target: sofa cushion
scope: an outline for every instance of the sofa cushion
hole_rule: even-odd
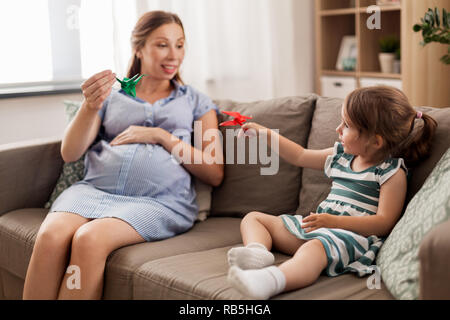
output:
[[[377,264],[380,268],[382,277],[391,293],[398,299],[419,299],[419,250],[423,239],[432,228],[450,219],[450,148],[448,150],[436,166],[420,190],[413,198],[409,204],[403,216],[394,228],[382,247],[377,258]]]
[[[76,161],[68,163],[64,163],[62,172],[61,173],[50,197],[44,207],[49,209],[58,196],[66,189],[76,182],[82,180],[84,176],[84,154],[81,158]],[[68,125],[73,119],[81,106],[82,102],[80,101],[76,101],[64,100],[65,112]]]
[[[24,279],[28,267],[37,233],[48,211],[44,209],[19,209],[0,216],[0,267],[17,276]]]
[[[104,299],[132,299],[132,274],[135,269],[144,263],[152,260],[188,252],[192,252],[241,243],[241,238],[239,229],[240,219],[223,217],[225,218],[213,218],[194,224],[193,228],[187,232],[166,240],[148,243],[142,243],[121,248],[113,252],[108,258],[105,275]],[[22,209],[7,213],[0,217],[0,267],[21,279],[25,279],[26,272],[28,267],[37,233],[48,211],[44,209]]]
[[[411,180],[408,185],[408,191],[406,200],[407,204],[419,190],[436,165],[450,146],[450,108],[443,108],[443,109],[427,107],[418,107],[416,109],[433,117],[437,121],[438,125],[435,136],[433,139],[432,150],[429,158],[422,161],[420,165],[413,169]]]
[[[232,247],[228,246],[205,251],[185,254],[155,260],[147,263],[138,268],[133,278],[134,299],[229,299],[236,300],[249,299],[228,284],[226,279],[228,271],[227,251]],[[306,288],[278,295],[273,299],[284,299],[288,300],[297,299],[393,299],[382,283],[380,289],[369,290],[367,286],[367,279],[348,274],[333,278],[321,275],[316,283]],[[288,259],[288,256],[275,252],[275,263],[279,264]]]
[[[196,223],[193,228],[186,233],[161,241],[147,243],[143,243],[118,249],[109,256],[105,272],[105,283],[103,295],[103,299],[137,299],[133,295],[133,289],[132,276],[136,269],[146,262],[181,254],[186,253],[206,250],[218,247],[237,244],[241,242],[240,229],[240,219],[223,217],[212,217],[203,222]]]
[[[332,147],[338,139],[338,135],[335,130],[340,123],[341,115],[341,108],[343,103],[343,99],[333,98],[327,98],[319,97],[316,103],[316,106],[311,125],[311,129],[307,144],[307,149],[323,149]],[[327,196],[331,187],[331,180],[325,176],[323,170],[316,170],[304,168],[302,176],[302,188],[299,197],[299,205],[296,212],[297,214],[305,216],[312,212],[316,212],[318,206]]]
[[[422,161],[412,172],[412,176],[408,184],[407,203],[421,187],[425,180],[441,157],[450,146],[450,108],[441,109],[428,107],[418,107],[416,109],[432,116],[438,123],[438,127],[434,138],[430,157]],[[332,147],[338,139],[338,135],[335,130],[340,122],[343,99],[319,97],[317,101],[307,145],[308,149],[322,149]],[[331,184],[331,180],[324,175],[323,171],[308,169],[303,169],[302,180],[302,187],[299,198],[299,206],[296,213],[302,215],[307,215],[311,212],[315,212],[318,206],[327,196],[330,190]]]
[[[273,161],[268,164],[263,164],[258,156],[257,164],[251,164],[249,156],[249,138],[245,138],[245,164],[237,164],[238,140],[236,136],[228,138],[225,130],[233,130],[237,132],[239,128],[221,127],[220,129],[223,136],[224,148],[224,160],[232,149],[235,156],[234,161],[225,163],[225,175],[222,184],[213,190],[211,215],[220,216],[233,216],[242,217],[247,213],[254,210],[277,215],[283,213],[295,212],[298,205],[298,195],[300,188],[301,169],[289,164],[267,149],[258,149],[258,151],[267,154]],[[239,103],[232,101],[215,101],[221,111],[236,111],[244,115],[253,117],[252,121],[272,129],[279,129],[281,134],[301,145],[306,145],[308,135],[316,97],[314,94],[302,97],[292,97],[249,103]],[[276,174],[263,176],[261,168],[271,168]],[[229,120],[228,116],[222,115],[220,121]],[[279,168],[275,163],[275,157],[279,163]],[[251,138],[257,141],[258,138]]]

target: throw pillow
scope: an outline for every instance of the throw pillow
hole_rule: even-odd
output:
[[[339,124],[341,119],[341,110],[344,99],[334,98],[329,98],[319,97],[316,103],[316,106],[312,120],[310,133],[308,138],[307,145],[308,149],[318,150],[333,147],[334,143],[338,140],[338,135],[335,130]],[[318,206],[327,196],[330,191],[332,181],[325,175],[323,170],[316,170],[304,167],[302,177],[301,188],[299,196],[299,205],[295,214],[306,216],[311,212],[316,212]]]
[[[400,299],[417,299],[419,296],[419,259],[418,254],[422,240],[432,228],[448,220],[450,216],[450,150],[449,148],[436,166],[419,191],[412,199],[406,209],[405,213],[394,228],[382,247],[377,258],[377,264],[380,269],[382,278],[388,289],[395,298]]]
[[[238,127],[220,127],[223,138],[224,147],[225,173],[223,183],[218,187],[214,188],[212,200],[211,216],[242,217],[250,211],[259,211],[270,214],[277,215],[285,213],[294,213],[298,206],[298,196],[301,185],[301,175],[302,169],[289,164],[268,148],[258,148],[258,138],[237,138]],[[309,132],[316,96],[311,94],[306,96],[279,98],[271,100],[246,103],[240,103],[228,100],[217,101],[216,103],[221,111],[235,111],[248,116],[252,116],[252,121],[260,124],[271,129],[279,129],[280,134],[305,147]],[[222,113],[219,122],[232,119]],[[245,154],[238,154],[238,150],[243,151],[239,146],[242,142],[245,147]],[[253,147],[256,152],[250,152],[250,143],[254,143]],[[240,156],[244,161],[245,165],[239,163]],[[264,172],[263,169],[277,172]],[[277,160],[278,164],[274,164]]]
[[[74,162],[64,163],[61,175],[58,179],[55,187],[48,201],[44,207],[47,209],[49,209],[58,196],[65,190],[73,184],[83,179],[84,175],[84,154],[80,159]],[[67,120],[67,125],[71,122],[81,105],[81,102],[75,101],[64,100],[65,112]]]

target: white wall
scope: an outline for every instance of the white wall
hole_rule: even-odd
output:
[[[82,94],[59,94],[57,95],[51,95],[5,99],[0,99],[0,144],[4,144],[40,138],[57,137],[62,137],[66,124],[65,110],[63,100],[71,100],[82,101]]]
[[[283,0],[272,3],[274,21],[273,25],[272,36],[276,45],[272,48],[273,60],[277,65],[274,69],[274,97],[281,97],[308,94],[314,92],[315,52],[315,44],[314,1],[310,0]],[[285,15],[290,12],[290,16]]]
[[[274,26],[267,35],[272,39],[274,44],[267,54],[272,57],[273,69],[273,90],[267,90],[263,93],[254,95],[254,100],[270,98],[308,94],[314,91],[314,5],[314,0],[284,0],[282,1],[271,1],[272,19],[270,25]],[[28,97],[8,99],[0,99],[0,144],[9,143],[37,138],[62,137],[66,124],[63,100],[82,100],[81,94],[61,94],[32,97]],[[233,96],[222,97],[219,90],[211,90],[211,98],[233,98],[239,101],[244,101],[248,91],[246,87],[241,85],[238,81],[234,81],[227,92],[232,92]]]

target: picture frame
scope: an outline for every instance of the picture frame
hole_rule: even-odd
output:
[[[356,36],[344,36],[341,42],[340,48],[336,65],[336,69],[340,71],[354,71],[356,68],[357,55],[358,55]]]

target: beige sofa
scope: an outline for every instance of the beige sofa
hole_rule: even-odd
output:
[[[239,225],[242,217],[248,212],[256,210],[278,215],[282,213],[296,213],[304,215],[315,210],[319,202],[326,197],[331,184],[322,172],[293,167],[280,159],[277,175],[262,176],[260,169],[274,164],[227,164],[223,184],[213,190],[209,217],[204,222],[198,222],[188,232],[166,240],[123,247],[113,252],[108,259],[105,272],[104,299],[246,299],[240,293],[228,285],[226,279],[228,269],[226,254],[231,247],[241,245]],[[0,146],[0,299],[21,299],[25,275],[38,229],[47,213],[43,207],[50,195],[60,174],[63,163],[60,154],[60,141],[49,140]],[[238,103],[231,101],[216,101],[222,110],[236,111],[253,116],[255,121],[272,128],[280,129],[280,133],[308,148],[323,148],[332,146],[337,137],[334,130],[338,125],[342,100],[324,98],[313,95],[283,98],[249,103]],[[429,266],[433,262],[433,272],[420,271],[420,294],[422,299],[435,298],[450,299],[450,289],[441,283],[450,283],[450,270],[442,266],[449,265],[450,237],[450,222],[433,229],[421,245],[420,264]],[[360,278],[353,274],[347,274],[333,278],[322,276],[312,286],[277,296],[273,299],[394,299],[382,282],[381,289],[369,289],[367,283],[368,277]],[[439,159],[450,146],[450,109],[419,108],[435,117],[439,124],[431,156],[415,169],[409,184],[408,201],[419,189]],[[287,256],[276,252],[276,264],[286,260]],[[228,147],[231,137],[224,132],[224,142]],[[232,148],[224,151],[230,153]]]

